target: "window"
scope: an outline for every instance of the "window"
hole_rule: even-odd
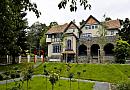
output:
[[[72,49],[71,46],[71,40],[67,40],[67,50],[71,50]]]
[[[99,26],[95,25],[95,29],[99,28],[97,27]]]
[[[89,26],[89,29],[91,29],[91,26]]]
[[[92,35],[92,33],[85,33],[81,35],[81,38],[84,38],[91,39]]]
[[[110,35],[114,35],[114,31],[111,31]]]
[[[60,53],[61,51],[61,45],[57,44],[54,44],[53,47],[53,53]]]
[[[49,33],[48,38],[51,38],[51,35]]]
[[[95,29],[94,25],[92,25],[92,29]]]
[[[88,24],[86,27],[85,25],[85,29],[88,30],[89,28]]]
[[[86,25],[85,28],[86,30],[91,29],[97,29],[98,27],[98,25],[94,24],[96,25]]]

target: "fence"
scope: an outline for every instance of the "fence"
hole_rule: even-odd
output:
[[[21,56],[15,57],[15,62],[18,63],[30,62],[34,62],[34,57],[32,57],[29,55],[25,56],[26,57]],[[2,56],[0,56],[0,65],[2,65],[11,64],[12,62],[12,56],[6,55]],[[43,59],[42,55],[41,57],[40,57],[36,55],[35,58],[36,62],[41,62]]]

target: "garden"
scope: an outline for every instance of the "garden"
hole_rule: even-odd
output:
[[[96,81],[103,82],[107,82],[112,84],[116,84],[121,83],[120,85],[122,85],[122,82],[129,82],[130,74],[130,65],[124,64],[85,64],[67,63],[51,63],[47,62],[43,64],[42,63],[38,65],[38,66],[34,68],[34,65],[36,64],[30,63],[24,63],[13,65],[4,66],[0,66],[0,72],[2,72],[0,75],[0,84],[4,79],[5,83],[0,85],[0,90],[27,90],[35,90],[37,89],[42,90],[43,88],[46,90],[58,90],[62,89],[71,90],[93,90],[93,88],[95,84],[94,82],[79,82],[79,79],[82,80]],[[69,78],[66,80],[61,80],[61,78]],[[12,82],[10,82],[6,80],[10,79],[14,81]],[[121,89],[124,90],[130,90],[128,89]],[[16,78],[19,78],[19,80],[16,80]]]

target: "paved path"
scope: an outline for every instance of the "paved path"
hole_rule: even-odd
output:
[[[109,83],[105,82],[94,81],[86,80],[79,79],[80,82],[92,82],[96,84],[93,86],[93,90],[109,90]],[[7,83],[15,82],[14,81],[13,79],[12,79],[8,80],[7,79]],[[65,80],[69,80],[69,78],[62,77],[59,79]],[[0,81],[0,84],[6,84],[6,80],[2,81]],[[33,77],[40,77],[44,75],[42,75],[33,75]],[[23,78],[16,78],[15,81],[20,81],[19,80]],[[71,79],[74,80],[79,80],[77,79]]]
[[[34,64],[34,68],[38,67],[42,62],[36,62],[36,64]]]

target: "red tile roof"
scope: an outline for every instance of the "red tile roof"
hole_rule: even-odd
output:
[[[48,30],[46,34],[59,33],[60,33],[64,32],[65,28],[69,25],[66,23],[63,25],[58,25],[54,26]]]
[[[106,21],[107,30],[108,29],[116,29],[121,27],[120,22],[119,20],[108,20],[110,21]]]

